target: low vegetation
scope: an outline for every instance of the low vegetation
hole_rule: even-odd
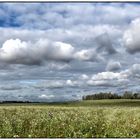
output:
[[[73,102],[58,104],[49,104],[41,103],[43,104],[36,103],[32,104],[30,103],[26,103],[2,104],[0,106],[0,137],[3,138],[19,138],[17,137],[24,138],[124,138],[140,138],[140,100],[123,99],[115,100],[95,100],[85,101]]]

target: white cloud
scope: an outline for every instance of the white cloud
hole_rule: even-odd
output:
[[[129,82],[129,84],[135,81],[134,79],[137,78],[138,81],[140,77],[140,64],[134,64],[133,66],[128,69],[124,70],[120,72],[112,72],[106,71],[108,72],[103,72],[95,74],[91,77],[92,78],[86,81],[88,82],[85,82],[89,85],[94,86],[106,86],[104,87],[113,86],[117,86],[115,87],[122,85],[127,85]],[[132,77],[134,81],[129,80],[131,79]]]
[[[140,52],[140,35],[139,37],[140,31],[140,19],[138,18],[132,21],[130,26],[125,32],[123,38],[124,42],[124,46],[125,46],[128,52],[133,54],[134,53]]]
[[[85,80],[89,78],[89,76],[85,74],[82,74],[80,77],[80,79]]]
[[[119,72],[121,73],[113,72],[102,72],[100,73],[99,73],[95,75],[92,76],[92,80],[108,80],[119,79],[123,79],[127,78],[127,74],[126,76],[125,73]]]
[[[43,40],[41,39],[35,43],[27,42],[17,39],[15,40],[11,39],[4,42],[4,43],[0,49],[0,60],[4,62],[11,63],[15,63],[15,64],[19,63],[24,64],[38,64],[42,63],[45,59],[49,60],[64,61],[68,61],[72,59],[72,53],[74,52],[74,48],[69,44],[68,44],[61,42],[52,42],[46,39],[47,40]]]
[[[88,85],[93,86],[108,86],[106,87],[110,86],[114,86],[114,83],[110,83],[109,81],[105,80],[93,81],[95,80],[88,80],[87,83]]]
[[[99,86],[108,86],[106,87],[111,86],[117,86],[119,84],[125,82],[123,81],[128,82],[128,77],[129,75],[124,71],[120,72],[121,73],[117,72],[119,73],[116,72],[103,72],[95,74],[91,77],[92,78],[88,80],[87,83],[88,85]]]
[[[90,50],[81,50],[77,52],[74,54],[74,58],[79,59],[77,60],[88,61],[90,60],[91,61],[96,61],[101,60],[101,58],[98,54],[97,56],[97,52],[94,50],[88,49]]]
[[[37,51],[39,51],[40,52],[41,50],[41,54],[40,55],[45,57],[47,59],[62,61],[70,61],[72,59],[72,55],[74,52],[74,47],[71,45],[67,43],[59,42],[53,42],[49,40],[45,39],[40,39],[35,45],[37,49]]]
[[[10,39],[5,41],[0,49],[0,61],[12,64],[18,64],[35,65],[39,65],[46,61],[47,60],[61,61],[68,62],[72,60],[91,61],[104,61],[104,60],[96,51],[92,49],[82,50],[76,51],[76,48],[75,48],[70,44],[62,42],[57,42],[46,39],[40,39],[35,42],[29,41],[22,41],[19,39]],[[63,68],[63,66],[58,68],[59,69]]]
[[[43,94],[39,96],[39,98],[44,99],[51,99],[55,97],[54,95],[49,95]]]
[[[66,85],[70,86],[74,86],[77,85],[77,81],[67,80],[66,83]]]
[[[29,44],[23,41],[23,43],[21,40],[17,39],[15,40],[12,39],[8,40],[5,42],[4,43],[0,49],[0,60],[5,61],[3,62],[18,63],[30,63],[30,61],[31,57],[32,57],[30,53],[31,51],[29,47]]]

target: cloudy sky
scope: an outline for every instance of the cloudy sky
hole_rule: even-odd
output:
[[[120,94],[127,90],[127,91],[140,92],[140,12],[140,3],[0,3],[0,100],[18,100],[41,101],[63,101],[80,99],[83,95],[101,92],[109,91]]]

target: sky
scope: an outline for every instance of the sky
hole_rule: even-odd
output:
[[[80,100],[83,95],[92,94],[102,92],[109,92],[121,94],[125,91],[140,92],[140,10],[140,3],[110,3],[112,2],[104,3],[95,2],[85,3],[37,3],[0,3],[0,101],[8,100],[27,101],[37,101],[46,102],[59,101]]]

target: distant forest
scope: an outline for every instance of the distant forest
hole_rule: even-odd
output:
[[[134,93],[126,91],[126,92],[123,93],[125,94],[120,95],[109,92],[110,93],[104,93],[102,92],[97,94],[87,95],[83,96],[82,99],[85,100],[93,100],[108,99],[140,99],[140,93]]]
[[[38,102],[25,101],[0,101],[0,105],[1,104],[5,103],[3,104],[8,103],[40,103]]]

